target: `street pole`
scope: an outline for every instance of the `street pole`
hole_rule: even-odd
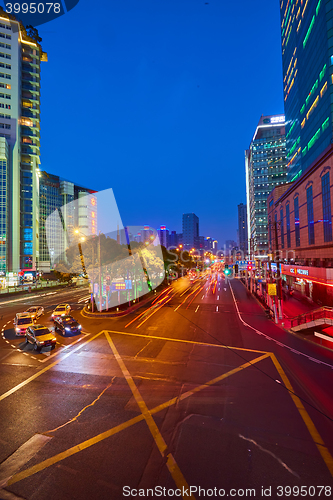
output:
[[[102,311],[102,296],[101,277],[101,247],[100,236],[101,234],[99,230],[99,235],[98,254],[98,260],[99,278],[99,307],[101,313]]]
[[[94,311],[94,242],[92,239],[92,284],[91,301],[91,309],[93,313]]]
[[[277,295],[278,305],[279,319],[283,319],[283,315],[282,296],[282,285],[280,273],[280,267],[279,256],[278,243],[277,222],[278,221],[274,221],[275,231],[276,254],[277,275]]]

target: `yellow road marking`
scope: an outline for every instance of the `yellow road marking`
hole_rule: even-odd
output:
[[[174,338],[161,337],[143,334],[132,333],[130,332],[126,332],[107,330],[110,333],[114,333],[127,336],[132,336],[145,338],[163,340],[172,342],[176,342],[193,344],[202,346],[222,348],[232,350],[238,350],[242,351],[258,353],[265,354],[268,352],[266,351],[262,351],[236,347],[217,344],[206,343],[202,342],[186,340]]]
[[[126,380],[145,420],[157,446],[160,452],[161,456],[167,458],[167,466],[174,480],[177,487],[182,491],[189,488],[189,487],[183,475],[172,454],[168,452],[168,448],[148,408],[125,365],[114,344],[108,332],[105,332],[105,334],[113,353]],[[192,494],[191,496],[192,500],[195,500]]]
[[[85,449],[135,424],[144,420],[143,414],[142,414],[119,425],[93,437],[50,458],[30,468],[15,475],[8,481],[7,485],[13,484],[33,475],[56,463]],[[180,397],[175,397],[161,404],[150,410],[151,415],[158,413],[166,408],[175,404],[179,401]],[[197,392],[213,384],[213,381],[211,380],[194,390],[188,391],[180,396],[182,401],[196,392]],[[214,379],[216,382],[228,377],[245,368],[243,364],[242,366],[232,370]],[[251,362],[252,364],[259,361],[259,357]]]
[[[6,398],[26,385],[56,365],[60,362],[65,359],[78,350],[88,343],[90,342],[103,333],[103,331],[102,331],[97,334],[82,344],[81,343],[78,347],[71,351],[66,354],[59,359],[38,372],[19,384],[0,396],[0,401],[4,400]],[[33,356],[30,356],[34,359],[37,359]]]
[[[305,409],[298,397],[293,394],[293,389],[286,375],[274,354],[267,352],[262,356],[240,366],[195,388],[165,402],[150,410],[150,414],[153,415],[177,403],[178,401],[183,400],[204,389],[268,357],[271,358],[286,387],[290,393],[293,400],[309,432],[332,475],[333,467],[333,460],[322,439]],[[8,485],[18,482],[54,464],[91,446],[143,420],[145,416],[142,414],[123,423],[60,453],[30,468],[15,475],[8,481]],[[168,458],[169,466],[172,466],[173,457],[169,454]],[[212,344],[202,344],[205,345],[211,345],[215,347],[224,347]],[[132,335],[143,337],[149,337],[146,335],[138,335],[134,334]],[[103,332],[102,331],[94,337],[95,338]],[[175,339],[166,339],[170,341]],[[261,351],[252,351],[255,352],[263,352]],[[122,332],[113,332],[120,333],[125,334]]]
[[[307,412],[301,401],[298,396],[294,395],[294,390],[289,380],[280,364],[276,358],[275,354],[271,353],[270,356],[280,376],[283,381],[285,386],[288,390],[294,403],[300,414],[310,434],[322,457],[332,476],[333,476],[333,458],[329,451],[325,445],[311,418]]]
[[[119,425],[91,438],[52,457],[21,472],[16,474],[8,481],[7,486],[14,484],[41,471],[50,466],[91,446],[123,430],[144,419],[143,415],[139,415]]]

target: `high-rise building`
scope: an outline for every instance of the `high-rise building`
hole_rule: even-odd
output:
[[[251,255],[255,254],[265,256],[268,251],[268,241],[267,198],[269,194],[276,186],[286,182],[287,175],[285,137],[285,124],[283,115],[261,116],[249,148],[245,153],[246,180],[247,202],[247,215],[248,235],[250,248],[248,249]]]
[[[178,237],[176,231],[171,231],[171,233],[169,235],[169,246],[173,247],[177,247],[178,245]]]
[[[238,246],[240,250],[244,253],[244,256],[247,252],[248,244],[247,220],[247,208],[246,204],[240,203],[238,206],[238,234],[239,244]]]
[[[39,199],[40,129],[40,63],[47,60],[47,55],[43,52],[40,44],[26,32],[21,24],[0,8],[0,36],[1,40],[0,57],[0,169],[1,180],[0,201],[0,265],[2,271],[17,273],[21,270],[34,270],[38,269],[39,251]]]
[[[199,241],[199,218],[193,213],[183,214],[182,222],[183,236],[183,243],[184,249],[189,250],[193,248],[197,248]]]
[[[332,68],[333,60],[333,9],[330,1],[315,0],[303,1],[298,0],[293,2],[280,0],[282,54],[285,114],[286,122],[286,134],[288,181],[293,181],[299,177],[332,142],[332,118],[333,106],[331,102],[331,96],[333,92]]]
[[[160,244],[164,246],[166,248],[168,248],[169,244],[169,229],[166,228],[166,226],[160,226],[160,229],[157,231],[158,233]]]
[[[52,266],[55,254],[58,256],[64,254],[67,247],[70,243],[67,237],[72,238],[75,230],[78,230],[80,235],[90,235],[96,233],[97,215],[96,210],[91,206],[87,204],[96,198],[87,198],[87,194],[92,194],[96,192],[92,190],[75,185],[74,183],[63,179],[56,175],[41,171],[39,175],[39,251],[38,270],[48,272]],[[47,218],[57,210],[61,216],[61,225],[57,223],[47,223]],[[77,200],[76,204],[71,203],[75,200]],[[56,222],[57,217],[53,220]]]

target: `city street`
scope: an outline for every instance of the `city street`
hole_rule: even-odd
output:
[[[331,395],[333,379],[333,352],[284,331],[267,318],[262,308],[238,279],[227,280],[220,272],[191,282],[187,277],[177,280],[147,305],[128,315],[117,318],[87,319],[81,315],[81,309],[88,296],[87,289],[69,289],[34,298],[6,299],[0,305],[2,335],[0,343],[0,412],[2,424],[0,462],[1,498],[48,499],[114,499],[138,496],[173,496],[200,498],[199,488],[220,491],[219,496],[286,498],[291,495],[318,498],[331,496],[333,469],[333,405]],[[37,353],[14,334],[12,321],[16,313],[31,305],[43,305],[46,311],[40,322],[51,327],[50,313],[56,305],[65,302],[71,305],[73,314],[83,326],[79,336],[64,336],[57,333],[56,350]]]

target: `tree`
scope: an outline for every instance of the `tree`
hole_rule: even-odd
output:
[[[29,37],[38,43],[42,43],[42,39],[39,35],[38,30],[31,25],[28,25],[25,30],[28,37]]]

